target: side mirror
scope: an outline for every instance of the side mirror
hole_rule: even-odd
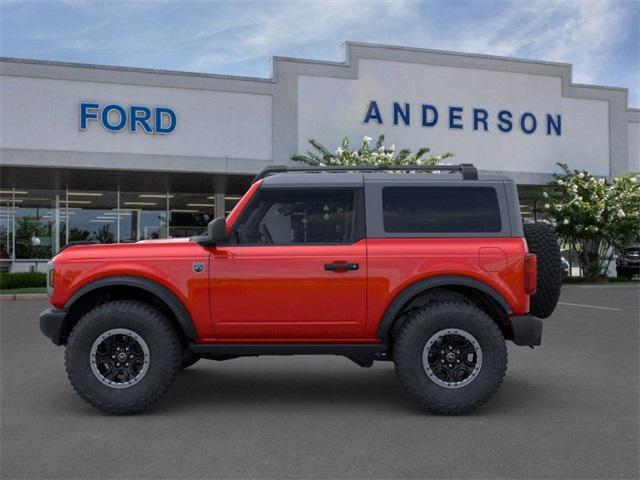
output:
[[[226,219],[223,217],[219,217],[209,222],[208,227],[208,236],[209,240],[212,244],[223,243],[227,241],[227,236]]]
[[[226,220],[223,216],[210,221],[207,228],[207,234],[193,237],[189,240],[199,243],[201,246],[212,247],[219,243],[223,243],[227,241]]]

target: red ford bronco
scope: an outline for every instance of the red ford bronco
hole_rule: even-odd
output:
[[[50,263],[47,277],[51,307],[40,315],[40,329],[57,345],[65,345],[66,372],[75,391],[92,406],[113,414],[130,414],[142,411],[161,398],[181,370],[201,359],[226,360],[244,356],[309,354],[341,355],[366,368],[376,361],[393,361],[401,383],[420,405],[433,412],[448,414],[466,413],[485,403],[500,386],[507,367],[506,339],[517,345],[541,345],[542,319],[552,314],[560,295],[561,259],[555,235],[545,224],[522,224],[516,186],[509,177],[479,174],[471,164],[431,167],[381,167],[311,168],[271,167],[264,170],[228,217],[212,220],[205,235],[187,239],[149,241],[127,244],[73,246],[63,250]]]

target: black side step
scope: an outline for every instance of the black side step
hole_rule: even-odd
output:
[[[351,356],[363,356],[372,355],[385,352],[387,349],[387,344],[377,343],[375,344],[191,344],[190,349],[195,353],[199,355],[213,354],[218,355],[248,356],[271,355],[304,355],[327,354]]]

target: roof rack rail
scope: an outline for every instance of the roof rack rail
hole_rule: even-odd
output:
[[[322,166],[294,167],[283,165],[277,165],[266,167],[253,179],[252,183],[274,174],[280,173],[297,172],[371,172],[398,171],[448,171],[451,173],[461,173],[464,180],[478,180],[478,172],[476,168],[473,164],[463,163],[464,164],[450,165],[420,166],[414,165],[377,165],[367,166],[363,165],[357,166]]]

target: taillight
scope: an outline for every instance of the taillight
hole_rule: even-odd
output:
[[[537,288],[537,257],[535,254],[527,253],[524,260],[525,278],[525,292],[529,295],[535,295]]]

